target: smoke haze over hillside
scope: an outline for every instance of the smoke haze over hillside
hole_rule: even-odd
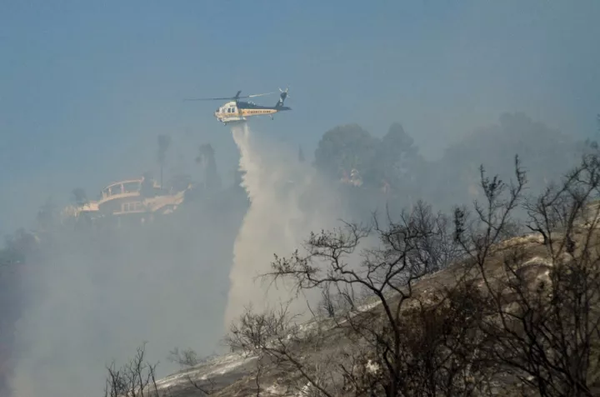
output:
[[[589,0],[575,3],[538,1],[466,2],[309,2],[281,2],[276,6],[259,2],[186,2],[182,3],[112,2],[0,2],[0,167],[0,236],[9,238],[20,226],[35,236],[34,249],[10,242],[0,265],[1,306],[10,301],[11,311],[0,324],[0,395],[9,379],[16,397],[77,397],[102,393],[105,363],[126,361],[143,341],[148,341],[149,360],[160,361],[160,376],[178,368],[165,359],[172,348],[194,348],[201,356],[214,352],[226,326],[251,302],[257,310],[289,295],[253,279],[270,268],[274,253],[288,257],[311,232],[338,225],[338,220],[362,220],[388,204],[396,211],[422,198],[442,210],[477,198],[478,167],[483,163],[490,173],[511,177],[514,154],[519,154],[534,189],[540,189],[576,162],[586,138],[598,138],[596,115],[600,110],[600,22],[600,2]],[[188,176],[199,186],[174,213],[154,223],[111,229],[59,225],[57,213],[73,201],[72,190],[81,186],[92,200],[108,183],[152,173],[158,179],[157,136],[171,136],[162,156],[166,181],[178,174]],[[291,111],[231,129],[220,125],[211,114],[219,103],[182,102],[182,98],[255,94],[289,86]],[[40,214],[49,197],[56,206],[51,230],[42,231]],[[365,183],[358,187],[339,182],[356,167]],[[198,153],[200,145],[209,145],[215,154],[209,162]],[[13,280],[14,262],[26,268]],[[264,97],[256,103],[274,105],[276,97]],[[307,162],[298,162],[297,147],[303,148]],[[223,182],[212,190],[203,188],[212,180]]]
[[[115,360],[121,364],[130,357],[132,351],[144,341],[148,341],[149,360],[160,361],[159,375],[163,375],[179,368],[165,360],[173,347],[192,348],[202,355],[213,354],[222,335],[221,327],[227,296],[227,276],[232,258],[230,249],[244,209],[238,206],[220,210],[213,206],[187,213],[192,219],[179,218],[151,225],[53,236],[52,246],[45,246],[38,259],[31,259],[24,292],[28,294],[30,302],[15,327],[17,349],[15,375],[12,383],[17,396],[34,397],[43,395],[49,397],[85,395],[94,390],[100,393],[103,386],[104,366]]]

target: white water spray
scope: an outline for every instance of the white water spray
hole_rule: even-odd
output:
[[[229,326],[231,322],[238,318],[250,303],[257,312],[280,302],[285,302],[292,297],[291,290],[279,284],[277,290],[273,287],[267,291],[266,284],[256,280],[256,276],[268,272],[275,254],[286,257],[293,253],[309,235],[310,231],[319,231],[333,226],[336,220],[334,195],[331,189],[321,182],[310,165],[298,161],[297,157],[286,148],[251,132],[248,125],[232,127],[233,137],[240,151],[240,170],[244,172],[242,185],[247,192],[251,203],[235,243],[234,250],[234,263],[230,275],[230,289],[225,317],[225,327]],[[290,308],[295,311],[306,307],[305,299],[298,299]]]

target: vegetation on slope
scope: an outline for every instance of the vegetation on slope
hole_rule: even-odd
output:
[[[564,239],[549,232],[567,224],[568,195],[576,195],[581,188],[579,177],[593,168],[588,157],[578,174],[566,189],[549,190],[545,198],[539,194],[549,187],[550,180],[575,163],[575,159],[582,153],[594,154],[596,148],[584,145],[521,114],[506,114],[500,119],[498,124],[478,131],[450,147],[438,161],[428,161],[422,157],[417,146],[400,124],[393,124],[387,133],[379,139],[356,125],[339,126],[325,133],[314,156],[314,166],[336,184],[341,195],[349,228],[310,236],[308,243],[309,252],[279,261],[271,276],[288,278],[299,282],[299,288],[321,288],[323,296],[322,308],[349,340],[357,342],[364,355],[350,352],[346,358],[356,359],[360,364],[362,356],[371,358],[370,368],[388,369],[389,364],[398,371],[407,371],[402,364],[393,364],[400,357],[414,369],[423,364],[407,346],[427,347],[419,338],[425,338],[413,322],[430,327],[429,322],[438,318],[464,319],[453,325],[441,320],[450,336],[439,336],[445,341],[454,338],[455,328],[462,324],[471,323],[465,335],[482,335],[479,322],[471,325],[472,316],[459,311],[467,304],[451,304],[450,294],[471,302],[474,296],[463,297],[462,290],[484,291],[488,287],[472,280],[483,277],[479,262],[483,261],[487,268],[496,251],[482,248],[489,244],[492,248],[500,240],[523,232],[527,225],[546,240],[543,253],[554,267],[554,247],[548,240]],[[41,208],[38,218],[39,228],[33,233],[17,232],[2,253],[2,295],[3,306],[11,307],[10,316],[4,316],[0,329],[2,340],[11,351],[14,326],[28,295],[8,274],[23,262],[44,267],[52,256],[57,257],[75,250],[83,258],[106,252],[117,255],[115,240],[126,235],[132,230],[116,233],[95,231],[84,223],[56,228],[56,209],[49,201]],[[151,233],[129,241],[131,251],[143,246],[147,236],[155,243],[168,235],[169,252],[184,252],[187,246],[197,245],[198,240],[178,234],[178,230],[194,231],[201,224],[219,225],[223,230],[219,233],[232,241],[247,204],[243,190],[238,186],[221,188],[220,179],[216,172],[213,149],[205,145],[200,149],[197,161],[205,171],[204,186],[213,193],[206,195],[204,189],[190,192],[180,210],[154,226]],[[490,225],[490,219],[497,221],[498,213],[507,203],[493,208],[493,217],[487,220],[483,215],[490,207],[475,209],[471,215],[462,210],[446,215],[438,214],[417,199],[422,198],[437,208],[449,208],[451,203],[462,203],[474,198],[489,202],[488,192],[499,182],[492,178],[483,189],[476,189],[477,167],[482,162],[505,179],[510,167],[510,158],[515,152],[522,156],[529,181],[527,192],[520,190],[515,207],[509,211],[508,221],[500,227]],[[318,285],[310,285],[306,272],[300,265],[310,259],[320,258],[317,268],[320,277],[326,276],[331,255],[326,249],[348,254],[353,268],[361,278],[370,272],[377,276],[365,284],[345,279],[322,280]],[[472,263],[471,272],[461,276],[465,284],[459,289],[456,282],[436,287],[436,294],[415,295],[414,289],[431,291],[431,272],[439,271],[443,274],[452,262],[468,260]],[[393,323],[397,311],[385,312],[385,305],[351,320],[345,318],[367,298],[381,301],[381,296],[388,300],[391,309],[402,308]],[[358,322],[378,329],[388,323],[384,329],[394,348],[381,357],[373,329],[354,330],[352,324]],[[166,173],[165,180],[178,179],[166,167],[170,143],[161,137],[157,162]],[[363,386],[352,376],[345,381],[338,367],[333,384],[326,383],[322,389],[333,394],[340,384],[347,386],[356,382],[354,394]],[[404,254],[409,268],[404,268],[387,281],[380,274],[386,267],[396,269],[404,260],[395,263]],[[370,211],[387,205],[391,219],[377,219],[377,223],[370,223]],[[382,390],[401,392],[403,385],[390,383],[379,376],[374,384]],[[360,257],[361,244],[374,237],[380,240],[380,245],[372,248],[367,258]],[[436,310],[430,309],[434,319],[420,312],[419,305],[435,301],[439,304]],[[481,355],[484,350],[476,344],[459,347],[464,351],[476,351]],[[85,200],[85,192],[76,189],[73,193],[76,202]],[[495,232],[501,230],[495,238],[482,239],[487,228]],[[475,357],[452,365],[474,367]],[[307,384],[301,372],[296,378],[299,389]],[[394,290],[411,291],[399,301]],[[108,269],[99,272],[98,280],[107,280]],[[338,355],[332,355],[332,368],[340,365]],[[373,316],[381,314],[383,309],[386,321],[373,320]],[[251,322],[261,318],[264,313],[254,314],[247,320]],[[210,214],[234,214],[226,220]],[[407,304],[412,309],[411,316],[403,318]],[[487,278],[496,279],[506,274],[494,273]],[[581,234],[575,237],[567,235],[563,238],[579,241]],[[541,269],[541,265],[536,262],[526,268]],[[303,332],[303,345],[311,345]],[[459,228],[462,234],[462,241],[455,238]],[[279,357],[268,355],[269,360],[278,362]],[[409,374],[400,372],[409,385]],[[582,201],[589,202],[593,197],[593,192]],[[0,385],[6,384],[4,376],[0,376]],[[225,252],[213,256],[225,259]],[[511,375],[517,379],[524,376],[520,373]],[[285,327],[294,329],[292,320]],[[434,349],[429,355],[442,354]],[[550,217],[546,225],[542,217]],[[265,351],[255,350],[264,357]],[[538,194],[537,201],[529,197]],[[315,342],[316,347],[326,342]],[[347,259],[343,254],[338,261]],[[398,342],[402,350],[395,349]],[[494,369],[493,374],[503,373]]]

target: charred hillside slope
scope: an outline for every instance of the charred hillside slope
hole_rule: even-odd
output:
[[[289,396],[485,396],[489,395],[564,396],[592,396],[600,393],[600,258],[598,254],[600,210],[597,202],[600,184],[600,157],[595,153],[585,155],[581,163],[561,181],[534,198],[525,195],[526,177],[517,159],[514,180],[506,183],[481,171],[481,188],[484,198],[470,210],[458,208],[449,216],[432,212],[430,207],[420,202],[395,221],[381,222],[375,217],[372,224],[365,226],[349,224],[337,230],[310,235],[302,252],[298,251],[287,258],[277,258],[266,278],[274,281],[285,279],[294,283],[298,290],[320,289],[323,297],[318,309],[313,307],[311,322],[298,322],[285,306],[261,313],[247,312],[234,324],[225,340],[232,353],[200,363],[181,360],[188,368],[166,378],[153,382],[151,368],[131,365],[120,372],[111,368],[107,390],[115,396],[126,392],[128,374],[149,375],[144,394],[130,384],[136,395],[192,396],[199,395],[231,396],[268,395]],[[375,236],[378,244],[362,244]]]

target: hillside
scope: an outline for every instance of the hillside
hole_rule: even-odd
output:
[[[259,359],[258,355],[245,355],[241,353],[231,353],[200,365],[176,373],[157,382],[160,391],[172,397],[183,397],[203,395],[191,382],[194,382],[205,390],[211,390],[210,395],[226,397],[257,395],[256,370],[260,367],[261,396],[308,396],[308,385],[302,390],[302,386],[307,384],[298,370],[288,366],[284,367],[266,357]],[[507,254],[516,250],[522,253],[519,269],[536,276],[528,280],[531,284],[547,274],[539,271],[550,261],[549,249],[544,244],[540,234],[530,234],[525,236],[509,239],[496,246],[495,251],[487,263],[487,271],[497,280],[507,281],[507,275],[503,265]],[[347,330],[340,324],[333,324],[331,320],[322,319],[302,325],[303,332],[310,334],[311,330],[320,329],[325,335],[319,344],[323,349],[314,349],[313,336],[309,335],[306,343],[294,343],[292,354],[316,365],[341,355],[349,349],[353,349],[355,341],[348,337]],[[413,286],[413,298],[415,302],[432,302],[433,296],[440,291],[456,286],[458,280],[463,279],[467,271],[465,263],[458,263],[425,277]],[[498,381],[492,395],[506,395],[505,385]],[[375,300],[375,304],[367,304],[361,307],[361,311],[377,312],[379,306]],[[481,284],[482,278],[474,278]]]

